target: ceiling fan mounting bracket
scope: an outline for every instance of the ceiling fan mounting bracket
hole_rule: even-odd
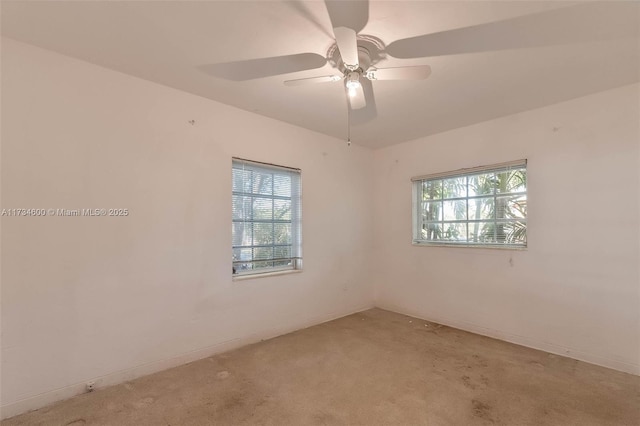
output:
[[[328,50],[326,56],[329,64],[340,71],[345,76],[352,71],[358,71],[363,74],[368,68],[386,58],[385,45],[379,38],[373,36],[362,34],[357,35],[359,67],[354,70],[347,67],[343,62],[339,52],[337,44],[333,43]]]

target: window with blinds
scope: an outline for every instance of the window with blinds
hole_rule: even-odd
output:
[[[525,159],[518,161],[417,177],[413,178],[414,216],[413,243],[420,245],[489,246],[496,247],[527,247],[527,163]]]
[[[232,163],[232,269],[234,275],[253,274],[302,268],[301,238],[301,170],[233,158]]]

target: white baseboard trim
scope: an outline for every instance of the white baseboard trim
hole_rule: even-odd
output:
[[[454,320],[436,315],[428,316],[393,304],[377,303],[330,314],[307,318],[295,326],[276,327],[243,337],[221,342],[167,359],[160,360],[93,378],[88,378],[82,382],[56,389],[0,406],[0,419],[4,419],[41,408],[54,403],[86,392],[86,383],[94,380],[97,389],[119,384],[161,371],[254,343],[286,334],[376,307],[462,330],[531,348],[640,376],[640,365],[615,360],[555,344],[508,333],[467,322]]]
[[[4,419],[38,409],[54,403],[86,392],[86,382],[94,381],[96,389],[119,384],[144,376],[182,365],[264,340],[269,339],[336,319],[373,308],[374,304],[370,304],[324,315],[306,318],[297,321],[295,325],[289,325],[281,327],[275,327],[245,336],[217,343],[170,358],[155,361],[123,370],[117,371],[98,377],[91,377],[78,383],[44,392],[40,394],[26,398],[0,406],[0,419]]]
[[[376,303],[376,307],[385,310],[413,317],[465,331],[493,338],[526,347],[570,358],[600,366],[635,375],[640,375],[640,364],[634,364],[609,358],[556,344],[509,333],[468,322],[455,320],[437,315],[433,315],[425,316],[424,314],[392,304],[386,303]]]

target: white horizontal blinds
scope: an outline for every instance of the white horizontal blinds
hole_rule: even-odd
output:
[[[414,179],[414,194],[416,198],[414,242],[465,245],[513,246],[518,247],[526,247],[527,187],[526,160],[428,176],[421,179]]]
[[[526,168],[527,163],[527,159],[518,160],[490,165],[461,169],[454,171],[436,173],[414,177],[410,180],[415,181],[428,180],[438,178],[461,176],[465,176],[471,174],[483,172],[487,172],[510,168]]]
[[[234,273],[254,273],[282,269],[296,269],[301,267],[301,196],[300,170],[237,159],[233,159],[232,168],[232,233],[233,267]]]

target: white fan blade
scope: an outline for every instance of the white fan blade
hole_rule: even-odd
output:
[[[339,51],[342,59],[346,67],[351,70],[355,70],[359,67],[358,52],[356,33],[353,29],[345,27],[338,27],[333,29]]]
[[[336,75],[330,75],[328,76],[313,77],[307,78],[297,79],[284,81],[285,86],[296,86],[310,84],[331,82],[340,81],[343,77]]]
[[[353,89],[353,95],[349,94],[349,90],[347,88],[347,97],[349,98],[349,102],[352,109],[360,109],[366,107],[366,100],[362,85],[358,85],[357,87]]]
[[[428,78],[431,73],[431,68],[427,65],[423,65],[417,66],[398,67],[378,69],[368,71],[365,76],[371,80],[419,80]]]
[[[325,0],[325,3],[330,20],[332,28],[343,27],[351,28],[357,33],[363,30],[363,29],[367,24],[369,16],[369,0],[351,0],[347,1],[343,0]]]
[[[242,81],[314,69],[323,67],[327,62],[326,58],[320,55],[313,53],[304,53],[275,57],[263,58],[223,63],[201,65],[198,68],[207,74],[233,81]]]
[[[594,1],[573,5],[497,21],[423,35],[395,41],[387,45],[386,52],[396,58],[413,58],[486,52],[503,50],[565,45],[577,43],[593,42],[638,36],[638,13],[640,7],[638,1],[618,2],[606,2]]]

